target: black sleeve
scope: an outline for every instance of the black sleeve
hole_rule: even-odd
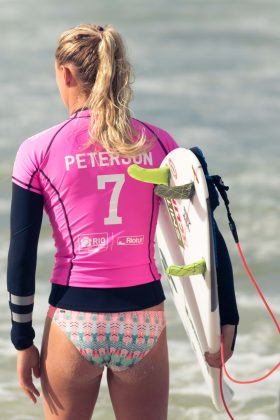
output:
[[[12,191],[11,216],[10,221],[10,244],[8,256],[7,283],[12,322],[11,339],[16,349],[22,350],[31,346],[35,335],[34,329],[32,327],[32,314],[34,302],[35,286],[35,278],[37,255],[37,249],[42,220],[43,210],[43,196],[13,184]]]
[[[216,248],[216,266],[217,274],[218,292],[220,316],[221,325],[231,324],[236,326],[235,330],[235,334],[232,346],[232,351],[234,348],[237,332],[237,326],[239,322],[239,316],[236,301],[234,286],[233,272],[230,258],[226,244],[222,236],[214,219],[214,224]],[[196,146],[189,149],[196,155],[200,162],[206,178],[209,195],[211,209],[213,213],[219,203],[219,198],[218,193],[212,179],[209,175],[207,163],[201,149]]]
[[[216,244],[217,260],[216,265],[219,303],[220,319],[221,325],[231,324],[236,326],[235,330],[235,334],[232,347],[232,351],[234,349],[235,341],[237,333],[237,326],[239,322],[239,315],[237,307],[234,285],[234,280],[232,267],[230,258],[226,244],[224,239],[218,228],[215,222],[216,240]]]

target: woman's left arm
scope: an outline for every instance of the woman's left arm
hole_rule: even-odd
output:
[[[223,337],[225,362],[232,356],[234,349],[237,332],[237,326],[239,322],[239,315],[236,301],[233,272],[230,258],[226,244],[222,235],[219,230],[215,221],[214,224],[216,243],[216,260],[217,280],[220,316],[221,328],[221,333]],[[221,365],[221,356],[220,351],[216,353],[205,353],[205,357],[210,366],[219,368]]]

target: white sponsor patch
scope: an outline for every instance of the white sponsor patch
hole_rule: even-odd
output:
[[[117,243],[118,246],[137,245],[143,245],[144,243],[144,235],[140,235],[138,236],[123,236],[118,238]]]
[[[79,236],[79,249],[80,253],[86,253],[103,250],[107,250],[108,246],[108,234],[106,231],[105,233],[101,233],[83,234]]]

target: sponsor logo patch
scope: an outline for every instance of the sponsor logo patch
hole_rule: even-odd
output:
[[[117,243],[118,246],[137,245],[143,245],[144,243],[144,235],[139,235],[137,236],[123,236],[118,238]]]
[[[107,250],[108,246],[108,234],[106,231],[105,233],[101,233],[83,234],[79,236],[79,249],[80,253],[97,252],[101,250]]]

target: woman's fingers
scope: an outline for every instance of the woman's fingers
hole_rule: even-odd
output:
[[[222,326],[223,345],[224,351],[224,362],[226,363],[232,355],[233,354],[232,347],[235,331],[235,325],[227,324]],[[211,367],[220,368],[222,364],[221,355],[220,351],[213,353],[206,352],[204,356],[207,362]]]
[[[30,398],[33,403],[36,403],[37,401],[36,397],[40,397],[40,393],[33,383],[31,377],[27,378],[21,377],[19,377],[19,382],[20,386],[25,394],[26,394],[28,398]]]
[[[219,368],[221,365],[221,357],[220,352],[215,353],[211,353],[207,352],[205,354],[205,358],[208,364],[212,367]]]
[[[37,403],[37,398],[35,398],[40,396],[40,392],[38,390],[35,386],[32,379],[32,372],[35,377],[40,377],[39,352],[35,346],[31,346],[31,347],[25,350],[18,351],[17,360],[17,366],[18,378],[20,386],[25,394],[30,398],[33,403]]]
[[[28,388],[23,389],[24,392],[31,401],[35,404],[36,404],[37,400],[36,396],[37,397],[41,396],[39,392],[34,385],[33,383],[32,385],[28,386]]]
[[[220,351],[216,353],[212,353],[206,352],[205,355],[205,359],[207,362],[211,367],[220,368],[222,364],[221,355]],[[232,349],[227,349],[226,351],[225,349],[224,357],[225,363],[227,362],[232,355],[234,353],[230,350]]]
[[[19,382],[20,386],[26,395],[35,403],[36,403],[36,396],[38,397],[40,396],[40,392],[39,391],[35,386],[32,380],[31,371],[30,369],[30,372],[20,372],[18,373],[19,377]]]

